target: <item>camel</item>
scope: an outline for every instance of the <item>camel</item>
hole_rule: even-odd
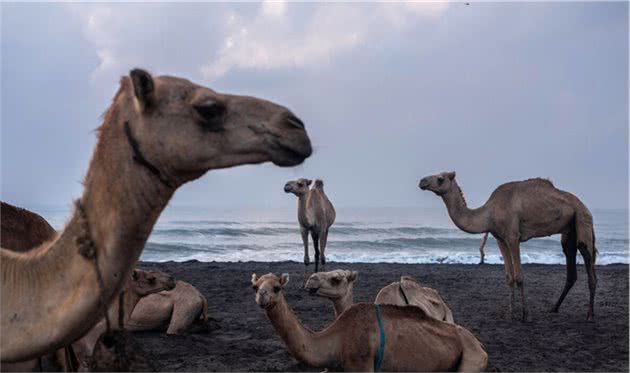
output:
[[[455,225],[464,231],[470,233],[479,233],[490,232],[495,238],[503,256],[507,284],[510,288],[510,298],[507,311],[513,316],[515,291],[515,287],[520,289],[523,321],[528,319],[520,255],[520,243],[535,237],[542,237],[560,233],[562,237],[561,241],[567,264],[567,276],[565,287],[551,312],[557,312],[563,300],[577,279],[576,266],[576,254],[579,249],[584,260],[590,293],[587,320],[594,319],[594,300],[597,281],[595,271],[596,250],[592,216],[589,210],[575,195],[556,188],[551,181],[539,178],[507,183],[497,187],[485,204],[477,209],[468,208],[462,192],[455,179],[455,172],[444,172],[421,179],[419,185],[422,190],[429,190],[442,198]]]
[[[287,182],[284,187],[285,193],[292,193],[298,197],[298,220],[300,227],[304,248],[304,262],[307,267],[310,263],[308,244],[308,235],[311,234],[312,239],[315,252],[315,272],[319,272],[319,262],[325,267],[326,261],[325,252],[328,234],[330,226],[335,222],[336,214],[334,207],[324,192],[323,180],[315,180],[313,188],[309,189],[312,180],[301,178],[297,180]]]
[[[436,290],[426,287],[422,287],[414,278],[407,276],[402,276],[400,282],[394,282],[382,288],[377,295],[374,304],[390,304],[402,306],[407,305],[413,305],[421,308],[430,317],[450,323],[454,323],[452,312]],[[349,270],[334,270],[334,271],[314,273],[310,276],[305,285],[305,289],[311,294],[330,299],[333,303],[336,319],[354,303],[353,296],[353,286],[358,276],[358,272]]]
[[[252,286],[256,293],[256,303],[263,308],[272,324],[286,345],[290,353],[298,360],[308,365],[320,368],[335,368],[340,366],[346,371],[373,371],[381,369],[385,371],[456,371],[477,372],[484,370],[487,364],[487,355],[481,343],[465,328],[437,320],[429,316],[417,307],[390,305],[356,304],[347,309],[330,325],[322,331],[315,332],[302,325],[286,302],[282,290],[289,280],[288,274],[276,275],[269,273],[258,278],[255,273],[251,277]]]
[[[0,202],[0,220],[1,226],[0,243],[0,247],[19,252],[27,251],[40,245],[45,242],[54,238],[57,232],[54,229],[44,218],[37,214],[26,209],[20,208],[5,202]]]
[[[171,276],[159,271],[147,271],[134,269],[118,299],[111,304],[107,311],[112,330],[120,330],[128,324],[133,311],[140,300],[147,296],[166,290],[171,290],[175,288],[175,281]],[[75,353],[81,370],[85,371],[89,370],[90,362],[97,343],[101,337],[107,330],[107,324],[105,319],[101,319],[87,334],[72,344]],[[59,361],[65,361],[63,358],[64,350],[57,351]],[[69,367],[65,367],[65,371],[69,371]],[[122,319],[118,318],[122,313]],[[122,300],[122,311],[120,308]]]
[[[30,359],[51,352],[80,338],[102,317],[104,311],[120,291],[131,273],[158,217],[178,187],[203,175],[209,170],[270,161],[276,165],[286,167],[298,165],[311,155],[312,148],[303,123],[285,107],[257,98],[219,93],[181,78],[166,76],[153,76],[142,69],[134,69],[123,79],[98,131],[98,139],[84,183],[84,191],[67,225],[55,239],[25,253],[0,250],[1,294],[1,322],[0,349],[3,363]]]
[[[178,280],[174,289],[153,294],[141,299],[135,308],[127,326],[129,330],[136,331],[157,329],[162,327],[168,325],[166,333],[170,335],[178,334],[189,328],[196,321],[207,322],[208,319],[207,312],[208,307],[206,298],[193,286],[186,282]]]

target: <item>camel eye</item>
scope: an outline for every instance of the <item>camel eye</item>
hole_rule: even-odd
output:
[[[148,277],[148,281],[150,284],[154,284],[156,281],[157,280],[153,277],[149,278]]]
[[[334,277],[331,279],[331,283],[334,285],[336,285],[340,283],[341,281],[341,279],[336,277]]]
[[[444,181],[444,178],[442,177],[438,177],[437,182],[438,180],[438,185],[442,185]]]
[[[256,285],[252,285],[252,289],[257,292],[258,290],[258,286]]]
[[[200,103],[193,105],[193,107],[197,113],[202,119],[202,123],[203,128],[209,131],[217,132],[222,130],[222,119],[226,109],[225,105],[212,99],[208,99]]]
[[[274,286],[273,290],[276,294],[277,293],[281,290],[281,287],[279,285],[275,285],[277,286]]]

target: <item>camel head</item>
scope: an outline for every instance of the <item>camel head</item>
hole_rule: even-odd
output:
[[[270,161],[279,166],[293,166],[301,163],[312,154],[311,144],[302,121],[287,108],[272,102],[254,97],[224,94],[177,77],[167,76],[153,76],[142,69],[133,69],[128,78],[123,78],[122,99],[117,95],[114,105],[123,100],[127,105],[121,109],[119,115],[127,122],[130,129],[125,129],[130,144],[135,141],[145,159],[162,172],[181,183],[197,178],[210,169],[219,169],[245,164],[256,164]]]
[[[264,275],[259,278],[254,272],[251,279],[252,287],[256,292],[256,302],[261,308],[270,309],[274,307],[281,294],[281,290],[289,282],[289,275],[285,272],[279,277],[271,273]]]
[[[353,282],[358,278],[358,271],[342,270],[334,270],[327,272],[320,272],[312,274],[307,281],[304,288],[309,291],[310,294],[331,299],[343,298],[352,288]]]
[[[176,283],[173,277],[165,273],[158,271],[143,271],[145,270],[134,269],[131,275],[129,286],[132,291],[141,297],[154,293],[166,290],[171,290],[175,288]]]
[[[437,195],[441,196],[448,192],[455,183],[455,178],[456,174],[453,170],[453,172],[444,172],[422,178],[419,183],[419,188],[423,190],[428,190],[433,192]]]
[[[289,181],[285,184],[284,189],[285,193],[292,193],[297,196],[302,196],[307,194],[309,190],[309,186],[312,184],[312,180],[303,178],[300,179]]]

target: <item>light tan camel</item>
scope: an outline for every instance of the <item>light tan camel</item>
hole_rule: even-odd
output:
[[[0,211],[0,223],[1,227],[0,240],[0,247],[14,251],[21,252],[27,251],[38,246],[47,241],[51,240],[55,237],[56,233],[54,229],[44,218],[37,214],[28,210],[14,206],[5,202],[1,202]]]
[[[334,368],[340,366],[346,371],[373,371],[375,367],[375,360],[381,347],[379,322],[374,304],[357,304],[352,306],[323,331],[315,332],[302,325],[288,305],[281,290],[288,283],[288,274],[284,274],[280,277],[270,273],[257,278],[256,274],[252,274],[252,285],[256,293],[256,303],[265,310],[268,317],[290,352],[297,360],[317,368]],[[380,305],[385,342],[381,370],[386,371],[456,371],[477,372],[481,371],[487,366],[487,355],[481,343],[465,328],[433,319],[427,315],[418,307],[387,305]]]
[[[403,276],[400,281],[392,283],[382,288],[377,295],[374,303],[378,304],[407,305],[413,305],[421,308],[428,315],[438,320],[454,323],[452,312],[436,290],[426,287],[420,286],[416,280],[408,276]],[[336,318],[354,304],[353,293],[353,286],[358,277],[358,271],[344,270],[337,270],[315,273],[310,276],[305,285],[305,289],[311,294],[330,299],[333,303]]]
[[[122,292],[108,309],[108,315],[112,330],[120,330],[120,322],[119,318],[120,306],[120,300],[122,300],[122,313],[123,317],[122,322],[123,328],[127,325],[134,309],[138,303],[142,298],[152,294],[166,290],[172,290],[175,286],[175,281],[171,276],[159,271],[147,271],[135,269],[129,279]],[[84,336],[72,344],[75,353],[78,361],[80,370],[85,371],[89,370],[90,362],[94,350],[99,339],[107,330],[106,320],[103,318]],[[63,362],[64,350],[57,350],[58,360]],[[69,367],[64,367],[67,372]]]
[[[302,122],[286,108],[258,98],[222,94],[180,78],[166,76],[154,77],[142,70],[136,69],[124,78],[99,130],[99,137],[84,184],[85,190],[71,218],[62,233],[53,241],[26,253],[17,253],[0,249],[1,287],[1,323],[0,348],[3,362],[21,361],[52,352],[84,335],[102,316],[102,308],[108,306],[120,291],[135,265],[156,220],[178,187],[201,176],[208,170],[270,161],[279,166],[292,166],[302,163],[313,151]],[[96,271],[94,261],[88,259],[96,255]],[[103,277],[99,282],[97,272]]]
[[[136,306],[127,326],[129,330],[136,331],[158,329],[168,325],[166,333],[170,335],[178,334],[189,328],[195,321],[207,322],[207,300],[195,287],[186,282],[178,280],[174,289],[153,294],[141,299]]]
[[[503,184],[496,188],[488,200],[482,207],[475,209],[468,208],[462,192],[455,179],[455,172],[445,172],[423,178],[418,185],[421,189],[431,191],[442,198],[454,223],[461,229],[469,233],[477,233],[490,232],[495,238],[503,256],[507,283],[511,291],[508,311],[511,315],[514,308],[515,286],[520,289],[523,320],[528,318],[521,267],[520,252],[520,243],[535,237],[542,237],[562,233],[561,241],[567,264],[567,277],[564,289],[552,311],[556,312],[570,289],[576,281],[576,254],[579,249],[584,260],[589,283],[590,297],[587,319],[592,320],[594,316],[593,308],[597,281],[595,271],[596,250],[592,216],[589,210],[575,195],[555,188],[549,180],[541,179],[533,179]]]
[[[298,220],[300,227],[304,248],[304,263],[308,266],[310,262],[308,247],[308,235],[311,234],[312,239],[315,252],[315,272],[319,271],[320,260],[323,267],[326,263],[325,252],[328,234],[330,226],[334,223],[336,216],[335,209],[325,193],[322,180],[315,180],[314,186],[309,189],[312,180],[301,178],[300,179],[287,182],[284,187],[285,193],[292,193],[298,197]]]

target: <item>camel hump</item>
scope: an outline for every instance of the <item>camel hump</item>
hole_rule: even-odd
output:
[[[314,184],[313,188],[318,189],[323,191],[324,185],[324,184],[323,180],[319,179],[316,179],[314,183]]]

